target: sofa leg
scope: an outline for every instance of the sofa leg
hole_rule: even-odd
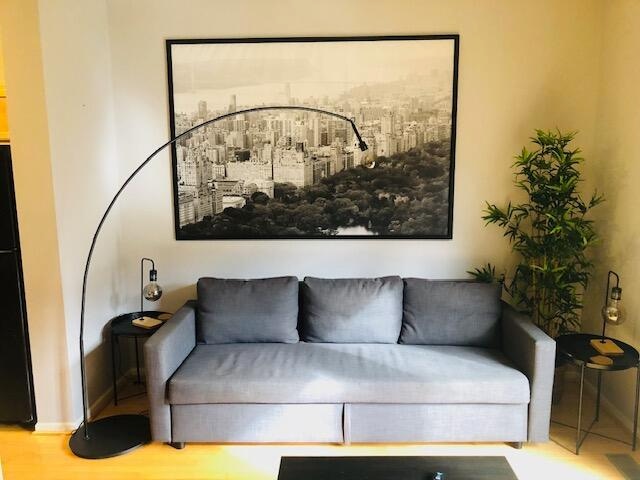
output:
[[[179,450],[182,449],[186,446],[186,443],[184,442],[169,442],[169,445],[174,448]]]
[[[512,444],[513,448],[518,449],[522,449],[523,445],[523,442],[513,442]]]

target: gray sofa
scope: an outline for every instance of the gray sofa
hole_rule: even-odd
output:
[[[187,442],[327,442],[336,443],[365,442],[535,442],[548,440],[555,351],[555,342],[520,314],[500,301],[500,286],[466,281],[435,281],[395,277],[367,279],[330,279],[284,277],[246,281],[203,278],[197,282],[198,300],[186,303],[144,346],[152,439],[181,447]]]

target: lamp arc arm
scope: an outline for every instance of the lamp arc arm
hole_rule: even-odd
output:
[[[158,154],[166,148],[194,131],[221,120],[243,114],[271,110],[299,110],[328,115],[344,120],[350,124],[359,143],[359,148],[363,151],[367,150],[367,145],[362,138],[352,118],[333,112],[316,108],[303,106],[285,105],[287,106],[268,106],[256,107],[227,113],[208,120],[190,128],[170,139],[155,150],[133,171],[118,190],[108,205],[99,222],[91,242],[84,269],[81,302],[79,341],[80,349],[80,358],[83,404],[83,421],[85,438],[89,437],[88,426],[88,406],[86,376],[84,357],[84,344],[83,339],[87,283],[91,260],[99,234],[110,212],[123,191],[135,176]]]

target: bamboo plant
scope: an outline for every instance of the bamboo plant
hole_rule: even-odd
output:
[[[534,322],[552,337],[579,329],[583,303],[582,294],[588,283],[593,267],[585,252],[598,240],[593,222],[588,216],[590,210],[603,201],[603,197],[596,192],[585,202],[578,190],[581,174],[578,168],[583,161],[579,149],[571,149],[569,145],[576,134],[537,130],[531,139],[536,146],[531,152],[525,148],[515,158],[515,185],[527,195],[527,200],[522,203],[508,205],[502,208],[488,202],[482,218],[487,224],[495,224],[502,228],[518,258],[517,267],[504,285],[515,307],[529,314]],[[468,272],[479,280],[503,281],[504,276],[497,278],[494,267],[489,264]]]

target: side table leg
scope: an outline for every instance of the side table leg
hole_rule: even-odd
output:
[[[635,451],[636,449],[636,445],[638,418],[638,405],[640,397],[640,365],[636,366],[637,371],[636,386],[635,400],[634,413],[634,422],[632,444],[632,450]]]
[[[136,366],[137,380],[137,384],[141,384],[140,371],[139,356],[138,339],[139,338],[135,337],[135,348]]]
[[[596,409],[595,422],[599,421],[599,415],[601,399],[602,374],[602,370],[598,370],[597,392],[596,405]]]
[[[118,344],[117,336],[112,334],[111,337],[111,349],[112,371],[113,390],[114,398],[114,405],[117,406],[118,404],[117,379],[116,362],[115,355],[116,357],[116,351]]]
[[[585,367],[583,362],[580,368],[581,368],[580,381],[579,397],[578,414],[577,422],[576,439],[576,446],[575,451],[576,455],[579,455],[579,451],[581,444],[581,421],[582,413],[583,393],[584,379]]]

